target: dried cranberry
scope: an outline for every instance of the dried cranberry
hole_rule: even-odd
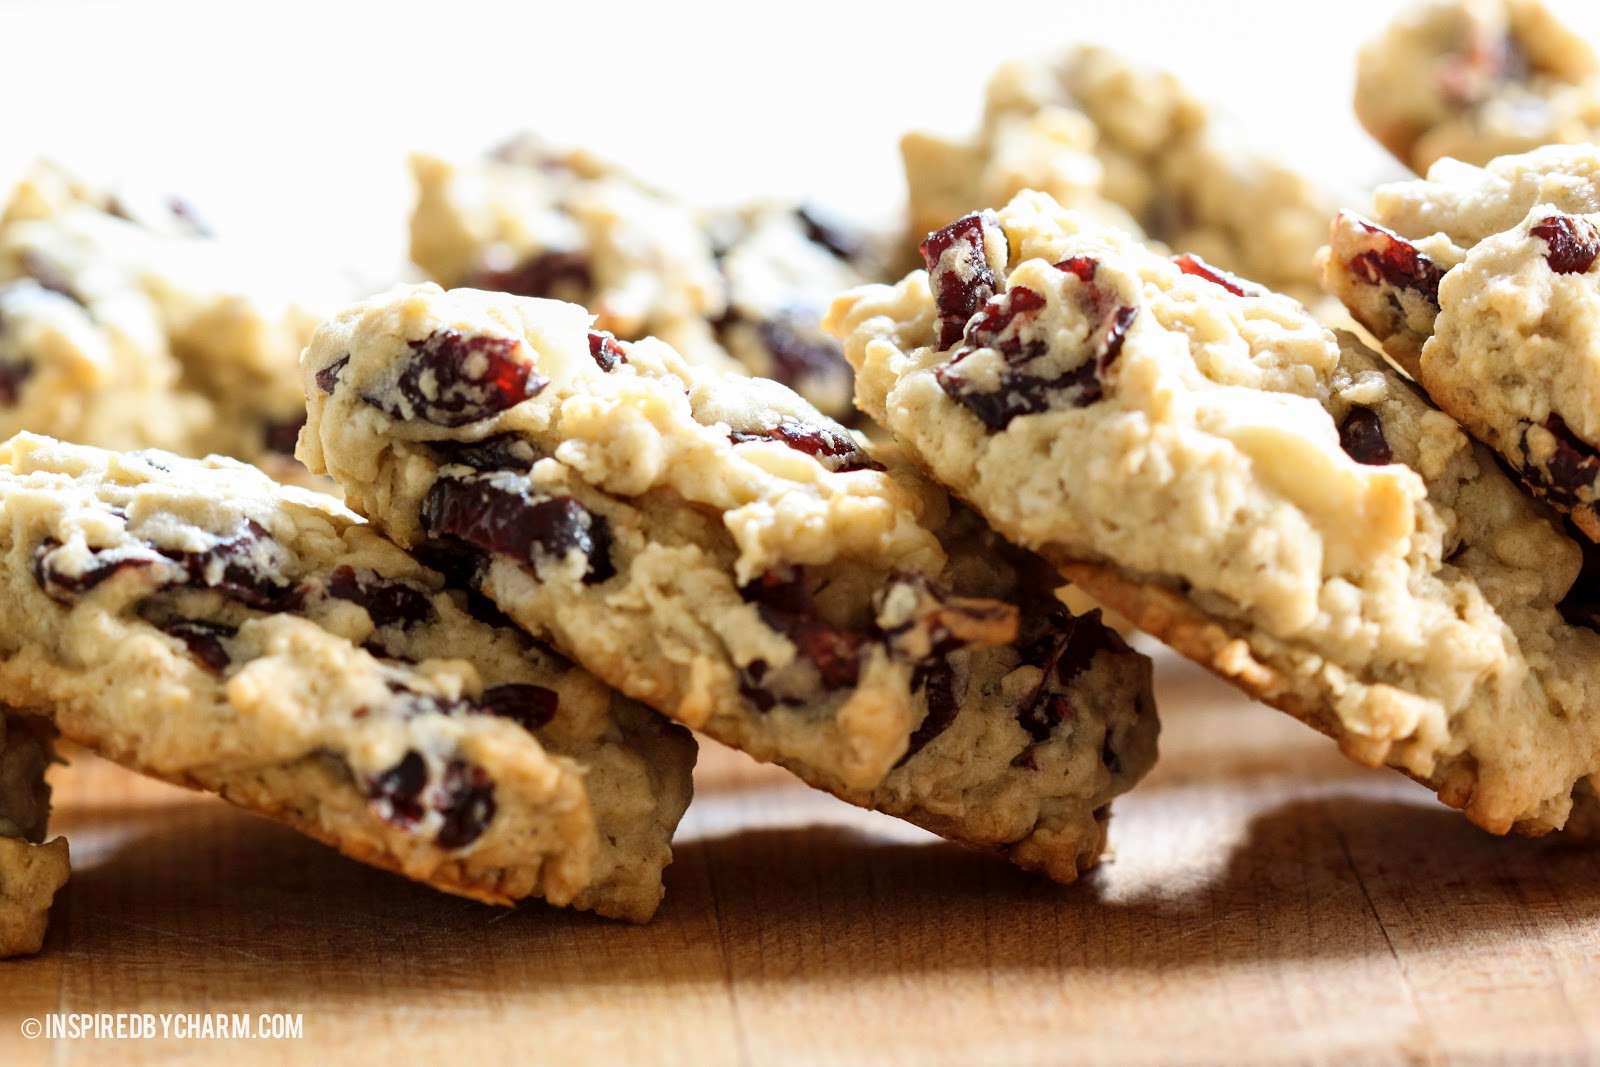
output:
[[[430,538],[449,538],[532,565],[537,573],[545,564],[558,564],[574,551],[582,553],[588,562],[584,584],[599,583],[616,574],[610,555],[609,527],[603,516],[593,515],[571,496],[549,496],[521,487],[509,488],[494,481],[497,475],[481,474],[460,478],[440,477],[424,499],[420,517]]]
[[[737,430],[730,432],[730,440],[736,444],[754,441],[775,441],[817,458],[831,472],[844,472],[869,469],[878,470],[884,469],[862,450],[848,433],[830,428],[811,425],[786,417],[771,429],[750,431]]]
[[[741,670],[739,690],[742,696],[759,712],[769,712],[778,702],[776,695],[761,686],[771,669],[765,660],[755,659]]]
[[[409,414],[439,426],[459,427],[491,417],[539,393],[548,385],[548,379],[533,369],[531,362],[515,358],[522,341],[514,338],[464,334],[454,329],[439,329],[421,341],[411,342],[412,356],[399,375],[397,388],[409,407]],[[409,415],[401,406],[378,405],[398,417]]]
[[[1600,451],[1573,433],[1560,415],[1551,412],[1543,426],[1555,439],[1554,453],[1541,465],[1535,465],[1530,461],[1526,428],[1521,439],[1524,475],[1549,497],[1570,506],[1580,502],[1580,491],[1594,485],[1600,477]]]
[[[0,406],[9,407],[15,405],[18,401],[22,387],[33,374],[34,364],[30,361],[23,360],[14,362],[0,362]]]
[[[1600,232],[1587,218],[1559,213],[1549,215],[1530,229],[1531,235],[1542,239],[1547,245],[1546,259],[1552,271],[1559,274],[1585,274],[1600,256]]]
[[[1353,459],[1360,463],[1370,465],[1385,465],[1393,462],[1393,453],[1386,439],[1380,419],[1376,411],[1368,407],[1354,406],[1346,415],[1339,427],[1339,438],[1342,449]]]
[[[319,388],[325,393],[330,395],[334,392],[343,371],[350,361],[351,357],[346,355],[340,359],[318,371],[315,380]]]
[[[745,601],[756,604],[763,623],[788,638],[797,648],[802,656],[815,667],[825,690],[835,690],[854,685],[859,677],[861,651],[866,639],[862,634],[833,627],[819,617],[801,573],[768,572],[740,589]]]
[[[158,627],[164,632],[183,641],[192,655],[215,673],[221,673],[231,664],[231,658],[223,641],[237,635],[237,628],[223,624],[198,620],[178,620]]]
[[[954,671],[947,659],[940,658],[918,665],[913,672],[912,685],[913,691],[922,690],[925,696],[926,713],[922,721],[910,737],[907,750],[896,766],[902,766],[953,724],[960,710],[954,689],[955,683]]]
[[[297,418],[278,422],[268,422],[263,431],[263,444],[267,450],[285,455],[293,456],[297,446],[299,433],[307,421],[303,415]]]
[[[588,343],[591,356],[598,367],[605,372],[610,372],[620,364],[627,362],[626,354],[613,334],[605,331],[589,331],[588,336]]]
[[[1072,709],[1064,691],[1080,674],[1089,669],[1097,652],[1119,650],[1120,639],[1100,622],[1098,610],[1081,617],[1074,617],[1063,612],[1050,616],[1045,633],[1030,644],[1023,656],[1024,662],[1043,668],[1044,674],[1038,686],[1019,708],[1018,721],[1036,742],[1047,741],[1057,724],[1072,716]]]
[[[1358,225],[1375,240],[1376,249],[1359,253],[1349,261],[1350,270],[1367,283],[1374,285],[1385,283],[1399,289],[1416,292],[1437,308],[1439,284],[1446,272],[1412,244],[1393,231],[1365,219],[1357,218]]]
[[[865,258],[867,251],[867,243],[861,236],[839,221],[829,218],[814,205],[803,204],[794,211],[807,240],[824,248],[843,261],[852,262]]]
[[[480,708],[486,713],[514,721],[530,731],[535,731],[549,723],[558,711],[558,693],[545,687],[529,684],[505,684],[485,689],[478,703]]]
[[[929,280],[940,322],[939,347],[946,350],[961,340],[969,320],[999,289],[1001,284],[990,262],[990,245],[994,246],[996,257],[1003,262],[1009,253],[1009,244],[996,216],[991,210],[970,214],[929,235],[920,248],[929,273]]]
[[[771,359],[771,377],[783,384],[794,387],[831,379],[847,380],[850,372],[840,345],[815,330],[815,315],[806,316],[801,309],[783,308],[756,324],[757,337]]]
[[[454,759],[447,764],[438,787],[437,809],[444,821],[435,839],[440,848],[451,850],[463,848],[481,836],[496,813],[493,782],[482,768]]]
[[[247,606],[266,611],[294,610],[302,601],[291,584],[262,574],[261,567],[280,550],[269,533],[253,520],[247,520],[239,532],[226,539],[219,539],[209,550],[194,552],[172,549],[158,549],[162,555],[184,567],[190,584],[217,590]]]
[[[374,626],[379,628],[396,625],[403,627],[430,621],[435,615],[431,600],[426,590],[412,583],[401,580],[384,578],[369,570],[358,571],[347,565],[336,568],[329,577],[327,591],[329,596],[354,603],[366,610]]]
[[[438,441],[429,442],[428,446],[444,465],[459,464],[484,472],[503,470],[525,472],[530,471],[541,454],[530,441],[513,432],[492,435],[478,442]]]
[[[1173,257],[1173,261],[1183,273],[1202,278],[1222,288],[1236,296],[1244,297],[1258,295],[1257,291],[1237,276],[1213,266],[1197,255],[1190,253],[1182,253]]]
[[[471,279],[471,287],[499,291],[527,297],[550,297],[560,294],[570,297],[581,297],[592,284],[591,271],[584,254],[568,251],[547,251],[533,255],[506,271],[481,271]]]
[[[123,570],[149,567],[163,561],[159,555],[144,546],[125,546],[94,551],[89,565],[77,574],[66,574],[57,565],[57,554],[61,547],[59,541],[47,540],[40,545],[35,558],[35,579],[49,598],[68,605]]]
[[[426,763],[418,752],[410,750],[399,763],[374,777],[368,785],[367,796],[380,818],[400,826],[414,825],[423,818],[424,812],[421,801],[421,795],[427,784],[428,777]]]

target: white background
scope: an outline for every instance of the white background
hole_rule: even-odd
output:
[[[865,3],[501,3],[473,0],[434,4],[153,0],[0,0],[0,181],[36,153],[52,155],[92,176],[124,176],[189,196],[226,232],[263,235],[302,247],[306,256],[385,273],[402,255],[410,189],[404,156],[413,148],[470,154],[523,127],[600,150],[660,184],[706,201],[763,195],[810,196],[860,218],[889,217],[901,195],[896,138],[912,126],[964,132],[976,121],[984,79],[998,60],[1092,39],[1175,70],[1199,93],[1220,103],[1261,142],[1346,185],[1400,174],[1361,134],[1348,110],[1356,47],[1385,24],[1397,5],[1366,0],[1329,3],[1071,0],[872,5]],[[1553,0],[1567,21],[1600,39],[1600,3]]]

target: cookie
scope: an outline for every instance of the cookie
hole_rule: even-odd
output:
[[[497,904],[531,896],[642,922],[658,904],[671,834],[689,798],[694,745],[687,735],[542,647],[356,520],[332,499],[276,484],[253,468],[221,459],[194,461],[159,452],[112,453],[24,434],[0,446],[0,701],[46,712],[64,735],[144,774],[216,793],[247,809],[278,819],[346,854],[450,892]]]
[[[1600,275],[1592,270],[1600,249],[1600,151],[1591,145],[1550,147],[1493,161],[1486,169],[1448,161],[1435,165],[1427,179],[1384,186],[1376,195],[1376,218],[1341,214],[1321,263],[1325,283],[1443,409],[1501,456],[1530,489],[1567,513],[1591,539],[1600,534],[1600,334]]]
[[[910,133],[902,141],[913,243],[967,211],[1000,206],[1025,188],[1049,193],[1062,204],[1262,280],[1310,301],[1317,297],[1312,262],[1338,198],[1291,167],[1247,145],[1170,74],[1141,67],[1103,48],[1084,46],[1048,63],[1016,61],[1000,66],[989,82],[981,128],[972,139],[955,140],[923,133]]]
[[[1431,0],[1405,9],[1381,35],[1361,49],[1358,65],[1354,109],[1365,129],[1403,163],[1421,175],[1445,156],[1473,164],[1551,144],[1593,141],[1600,129],[1600,72],[1591,48],[1537,0]]]
[[[1354,759],[1401,768],[1493,832],[1558,829],[1600,765],[1600,633],[1579,624],[1581,550],[1544,506],[1524,494],[1455,423],[1350,336],[1335,337],[1293,301],[1185,256],[1169,258],[1035,193],[1023,193],[997,214],[969,215],[929,238],[928,271],[840,297],[824,324],[842,338],[857,373],[857,399],[922,465],[1014,542],[1039,552],[1092,595],[1259,698],[1334,736]]]
[[[131,208],[129,198],[91,191],[51,166],[40,165],[15,189],[0,221],[0,284],[28,280],[77,305],[77,314],[29,300],[36,318],[48,313],[54,335],[33,349],[12,337],[0,356],[9,366],[30,368],[9,390],[0,384],[0,431],[30,431],[111,449],[156,447],[198,457],[214,452],[249,461],[290,479],[304,476],[291,461],[295,437],[304,416],[295,372],[298,356],[316,322],[345,296],[343,283],[303,268],[263,261],[260,253],[213,238],[188,205]]]
[[[973,517],[911,471],[886,469],[847,431],[775,381],[706,373],[654,338],[628,344],[592,328],[589,312],[573,304],[428,285],[398,291],[348,309],[320,327],[302,362],[310,415],[300,456],[344,485],[350,501],[400,544],[452,564],[528,631],[549,641],[612,685],[675,719],[861,805],[880,809],[1068,882],[1101,852],[1107,803],[1138,780],[1153,760],[1155,731],[1147,663],[1094,618],[1064,615],[1048,592],[1057,583],[1035,558],[1007,550]]]
[[[816,327],[829,299],[844,288],[882,276],[873,241],[856,229],[805,205],[758,203],[732,209],[701,211],[582,151],[557,151],[529,137],[510,142],[487,160],[459,165],[425,155],[412,158],[419,194],[411,225],[411,255],[428,277],[446,287],[470,287],[581,303],[597,315],[597,327],[625,340],[659,336],[692,361],[722,371],[740,371],[774,378],[793,388],[832,417],[851,416],[849,369],[835,343]]]
[[[69,878],[68,842],[60,837],[43,844],[49,810],[50,789],[45,781],[45,769],[53,759],[53,731],[45,721],[0,706],[0,958],[35,953],[42,947],[53,897]]]

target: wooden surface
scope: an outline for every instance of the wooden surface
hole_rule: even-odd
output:
[[[0,964],[0,1064],[219,1062],[243,1064],[411,1063],[947,1064],[1061,1062],[1478,1062],[1540,1054],[1547,1063],[1600,1058],[1600,855],[1553,842],[1489,838],[1398,776],[1349,766],[1324,739],[1163,658],[1164,757],[1155,775],[1116,808],[1117,859],[1077,886],[1060,888],[840,803],[722,749],[707,753],[658,919],[642,929],[533,905],[507,912],[451,898],[369,869],[214,800],[145,781],[85,756],[57,776],[58,826],[72,841],[75,868],[42,956]],[[301,1041],[25,1041],[20,1022],[52,1012],[302,1012]]]

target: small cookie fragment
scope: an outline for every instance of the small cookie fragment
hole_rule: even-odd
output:
[[[1108,801],[1131,786],[1153,761],[1155,729],[1147,663],[1094,617],[1069,617],[1049,593],[1056,581],[1036,558],[1005,547],[981,522],[892,455],[870,455],[856,436],[774,381],[707,373],[655,339],[626,343],[593,330],[588,312],[571,304],[425,285],[356,305],[320,328],[301,368],[311,410],[301,458],[344,485],[351,501],[397,542],[448,563],[518,623],[637,700],[855,803],[881,809],[1068,882],[1100,855]],[[457,366],[489,368],[470,353],[492,349],[519,373],[492,373],[494,381],[538,377],[546,383],[536,394],[485,396],[467,424],[409,396],[403,382],[453,380]]]
[[[1417,778],[1490,831],[1538,834],[1559,828],[1600,769],[1600,632],[1567,619],[1582,592],[1579,549],[1544,506],[1526,496],[1456,424],[1353,338],[1328,332],[1291,299],[1207,277],[1043,196],[1024,192],[997,214],[1009,251],[997,289],[953,346],[939,342],[939,292],[924,272],[840,297],[827,320],[857,369],[858,402],[891,430],[908,453],[1015,542],[1040,552],[1085,591],[1248,691],[1337,738],[1346,753],[1366,764],[1388,763]],[[997,335],[986,329],[1025,290],[1038,295]],[[1119,319],[1132,308],[1114,358],[1108,358],[1106,321]],[[1003,402],[1006,420],[985,417]]]
[[[69,878],[69,850],[65,837],[44,842],[51,793],[44,772],[54,757],[51,742],[55,732],[45,720],[0,706],[0,958],[37,953],[43,945],[52,899]]]
[[[23,434],[0,448],[0,699],[47,714],[64,735],[142,773],[208,791],[285,823],[352,856],[459,895],[503,905],[528,896],[642,922],[656,910],[673,829],[688,802],[694,747],[689,736],[498,621],[496,614],[359,523],[331,498],[278,485],[256,470],[222,459],[195,461],[160,452],[112,453]]]
[[[1553,15],[1540,0],[1428,0],[1405,9],[1384,32],[1360,51],[1354,107],[1363,126],[1400,161],[1421,175],[1445,156],[1475,165],[1549,144],[1576,144],[1593,140],[1600,129],[1600,67],[1591,48]]]

